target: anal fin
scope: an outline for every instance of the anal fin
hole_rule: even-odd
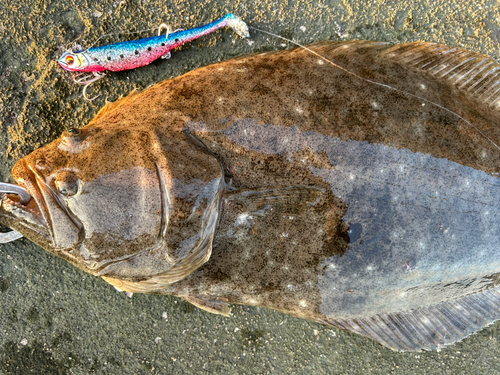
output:
[[[327,322],[335,327],[356,333],[370,338],[396,351],[404,351],[439,350],[447,346],[460,341],[500,319],[500,286],[485,291],[469,295],[458,299],[437,304],[432,306],[419,308],[411,311],[382,314],[360,318],[329,318]]]

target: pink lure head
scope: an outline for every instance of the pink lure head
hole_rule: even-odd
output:
[[[94,63],[91,58],[85,50],[77,52],[66,51],[61,57],[58,61],[62,68],[68,71],[77,72],[96,72],[106,70],[101,66]]]

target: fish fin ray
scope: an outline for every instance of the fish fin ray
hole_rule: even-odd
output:
[[[320,42],[307,47],[313,51],[329,59],[335,56],[365,49],[371,50],[373,54],[380,53],[380,57],[420,71],[425,71],[441,80],[447,81],[459,90],[470,97],[489,106],[493,110],[500,111],[500,64],[492,58],[483,54],[457,47],[442,45],[429,42],[415,42],[393,45],[372,41],[349,41],[347,42]]]
[[[387,58],[417,69],[426,71],[440,79],[447,80],[461,91],[477,100],[486,104],[491,108],[498,111],[500,107],[500,65],[489,56],[457,47],[447,46],[426,42],[415,42],[392,46],[383,51],[382,55]]]
[[[294,212],[299,213],[312,207],[320,200],[324,193],[321,189],[315,187],[305,186],[293,186],[282,188],[283,187],[270,188],[263,190],[255,190],[240,192],[233,195],[231,199],[236,199],[244,205],[246,211],[253,214],[262,210],[266,210],[271,207],[277,208],[281,211],[290,213]]]
[[[419,308],[411,311],[389,313],[360,318],[328,318],[327,323],[341,329],[368,337],[393,350],[400,351],[438,350],[462,340],[500,319],[500,286],[485,291],[473,294],[454,300],[440,303],[432,306]]]
[[[199,308],[208,312],[225,316],[229,316],[231,313],[231,309],[226,302],[205,297],[197,296],[193,296],[179,296],[184,300]]]

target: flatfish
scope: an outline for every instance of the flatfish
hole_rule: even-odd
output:
[[[500,202],[500,92],[499,65],[489,57],[455,47],[420,42],[393,46],[375,41],[321,42],[310,47],[242,57],[202,68],[106,105],[86,127],[66,131],[60,138],[18,161],[12,174],[25,195],[5,194],[0,211],[0,222],[85,271],[100,277],[123,291],[176,295],[207,311],[229,315],[231,303],[271,308],[367,336],[396,351],[437,350],[464,338],[497,320],[500,315]]]

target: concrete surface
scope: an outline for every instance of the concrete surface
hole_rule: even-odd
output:
[[[497,374],[500,352],[498,323],[439,353],[395,353],[368,339],[265,309],[235,306],[229,318],[209,314],[175,298],[135,294],[131,300],[101,280],[88,275],[23,239],[0,247],[0,374],[489,374]],[[163,22],[175,28],[190,28],[233,12],[252,25],[306,43],[323,40],[371,39],[396,43],[421,40],[457,45],[499,57],[500,6],[496,1],[356,0],[223,1],[91,0],[77,1],[3,0],[0,5],[0,181],[9,181],[11,166],[22,156],[57,137],[66,128],[84,126],[108,100],[112,101],[136,88],[141,88],[205,65],[248,53],[286,48],[290,44],[254,31],[251,40],[243,40],[229,30],[220,31],[173,52],[171,60],[160,60],[147,67],[128,72],[114,73],[88,89],[90,95],[101,93],[100,97],[90,104],[82,98],[81,91],[55,61],[74,39],[87,48],[102,34],[152,29]],[[104,44],[135,38],[130,35],[113,35],[97,42]]]

